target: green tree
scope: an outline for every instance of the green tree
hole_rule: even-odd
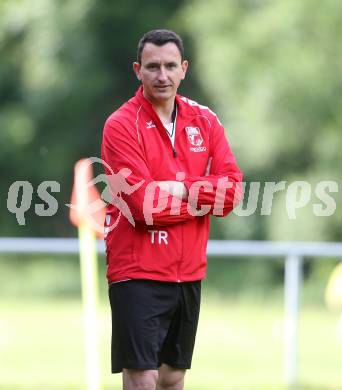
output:
[[[100,0],[95,2],[90,0],[2,0],[0,4],[0,160],[1,177],[0,190],[1,195],[1,235],[53,235],[66,236],[75,230],[69,224],[68,209],[64,206],[70,199],[74,163],[81,157],[100,156],[101,137],[103,124],[107,116],[133,94],[138,85],[131,69],[135,56],[137,41],[144,32],[157,27],[174,28],[174,16],[182,3],[180,0],[150,1],[143,4],[139,0],[119,1]],[[6,210],[6,200],[9,187],[16,180],[29,180],[35,189],[42,180],[55,180],[61,184],[61,192],[53,195],[58,198],[59,208],[55,217],[44,218],[35,216],[33,205],[26,214],[27,226],[18,226],[15,217]],[[42,201],[34,195],[32,204]]]
[[[323,180],[337,181],[341,191],[342,145],[341,131],[342,123],[342,91],[340,43],[342,39],[342,3],[338,0],[320,2],[289,0],[264,1],[250,0],[214,0],[210,2],[203,0],[190,0],[181,14],[184,28],[192,38],[196,54],[195,71],[200,83],[228,130],[228,135],[245,175],[245,181],[287,181],[287,185],[295,180],[306,180],[312,185],[311,199],[308,205],[297,212],[297,219],[289,219],[285,205],[285,191],[275,194],[271,216],[260,216],[260,201],[257,214],[249,217],[232,217],[218,222],[222,237],[269,239],[342,240],[342,203],[340,194],[332,193],[337,203],[337,211],[330,217],[316,217],[313,212],[313,203],[320,203],[314,191],[317,183]]]

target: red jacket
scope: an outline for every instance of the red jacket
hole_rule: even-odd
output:
[[[165,129],[150,103],[143,95],[141,86],[135,96],[108,117],[104,127],[102,149],[105,171],[109,180],[113,198],[112,204],[108,204],[105,228],[106,232],[107,276],[109,282],[127,279],[149,279],[174,282],[199,280],[205,278],[206,264],[206,249],[209,232],[209,214],[225,216],[232,210],[234,205],[240,200],[239,191],[235,191],[242,179],[242,174],[238,167],[224,134],[224,129],[215,114],[207,108],[179,95],[176,96],[177,110],[175,147],[173,148]],[[174,180],[183,181],[190,193],[186,202],[178,200],[167,192],[155,187],[155,181]],[[217,190],[228,177],[231,187]],[[205,208],[206,214],[198,216],[194,215],[200,208]]]

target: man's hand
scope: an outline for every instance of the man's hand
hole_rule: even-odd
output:
[[[177,198],[182,200],[186,200],[188,196],[188,191],[186,187],[183,182],[175,181],[161,181],[157,182],[157,184],[161,189],[168,192],[173,196]]]

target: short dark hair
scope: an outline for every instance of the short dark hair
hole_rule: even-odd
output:
[[[169,42],[174,42],[178,49],[181,55],[182,61],[184,54],[184,49],[183,42],[179,35],[174,32],[170,30],[162,29],[156,29],[148,32],[143,35],[138,44],[137,53],[137,63],[141,63],[142,52],[144,47],[146,43],[152,43],[158,46],[162,46]]]

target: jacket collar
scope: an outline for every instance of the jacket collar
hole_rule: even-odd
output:
[[[178,113],[177,117],[177,121],[183,119],[188,120],[196,114],[191,106],[185,103],[182,99],[181,95],[177,94],[175,99],[177,106],[177,111]],[[135,95],[138,101],[148,113],[152,116],[154,121],[156,121],[161,124],[161,122],[152,105],[150,101],[144,97],[143,92],[143,86],[141,85],[137,90]]]

